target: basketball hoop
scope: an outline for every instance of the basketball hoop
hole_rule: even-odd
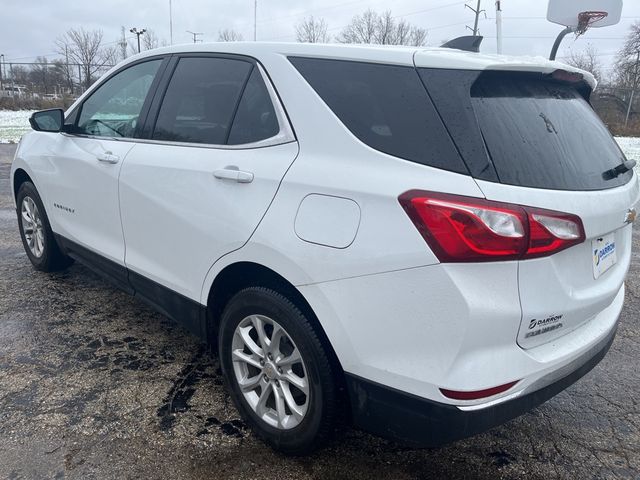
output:
[[[553,45],[550,56],[550,60],[555,60],[558,49],[564,37],[570,33],[574,33],[578,37],[582,35],[590,28],[600,28],[618,24],[621,18],[623,4],[623,0],[548,0],[547,20],[551,22],[564,26],[564,30],[560,32]]]
[[[585,11],[578,14],[578,24],[575,28],[575,33],[577,37],[584,34],[592,25],[604,19],[608,16],[608,12],[602,11]]]

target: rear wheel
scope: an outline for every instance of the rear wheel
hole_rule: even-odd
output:
[[[273,447],[285,453],[301,455],[317,448],[329,439],[334,430],[338,403],[334,369],[312,325],[302,312],[288,299],[274,290],[256,287],[243,290],[233,297],[224,310],[221,321],[219,340],[219,349],[222,368],[232,397],[242,416],[258,435]]]
[[[28,181],[21,184],[17,197],[17,211],[19,228],[24,248],[31,262],[36,269],[46,272],[60,270],[71,264],[72,260],[61,252],[56,242],[42,201],[34,185]]]

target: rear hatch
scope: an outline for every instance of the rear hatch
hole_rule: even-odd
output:
[[[569,213],[579,216],[583,223],[587,241],[547,257],[519,261],[518,281],[523,314],[517,340],[521,348],[531,348],[561,337],[590,321],[611,304],[620,291],[630,262],[632,229],[627,215],[638,201],[639,191],[637,179],[632,171],[615,174],[610,171],[627,160],[623,153],[588,103],[591,87],[578,75],[560,71],[528,72],[453,70],[422,68],[416,56],[418,71],[435,105],[469,170],[488,199]]]

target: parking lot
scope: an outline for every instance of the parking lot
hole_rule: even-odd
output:
[[[411,450],[348,428],[331,447],[307,458],[289,458],[273,453],[245,428],[223,387],[218,365],[195,340],[144,304],[116,290],[78,263],[66,272],[52,275],[33,271],[20,242],[8,179],[14,146],[0,144],[0,478],[249,478],[388,479],[455,478],[504,479],[595,478],[640,479],[640,232],[635,229],[633,261],[627,284],[627,295],[617,338],[606,359],[581,381],[533,412],[480,436],[434,450]]]

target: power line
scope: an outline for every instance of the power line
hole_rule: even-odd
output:
[[[442,5],[432,7],[418,10],[406,13],[405,14],[393,15],[392,18],[402,18],[418,14],[446,8],[453,6],[465,5],[465,2],[457,1],[458,2],[453,2]],[[283,36],[270,37],[264,40],[275,40],[292,37],[295,37],[295,34],[281,35]],[[327,31],[333,31],[343,29],[349,25],[342,25],[336,27],[328,28]],[[427,27],[427,31],[432,28]],[[440,27],[433,27],[436,28],[442,28]]]
[[[522,39],[555,39],[557,36],[539,36],[531,35],[533,36],[521,35],[513,35],[509,36],[503,36],[503,38]],[[593,40],[622,40],[628,37],[588,37],[588,39]],[[485,38],[496,38],[496,36],[485,36]]]
[[[368,0],[358,0],[352,2],[344,3],[331,6],[307,10],[301,13],[282,16],[275,18],[270,18],[258,21],[257,23],[260,24],[275,22],[291,18],[304,17],[317,12],[342,7],[346,7],[362,3],[368,3],[368,6],[376,5],[380,3],[386,3],[386,0],[380,0],[372,2]],[[459,1],[452,4],[449,2],[445,5],[439,5],[433,6],[425,11],[443,8],[452,5],[461,5],[465,3],[463,1]],[[424,11],[425,10],[421,10],[416,13]],[[238,24],[242,26],[242,23]]]
[[[63,54],[60,52],[55,52],[42,55],[34,55],[22,57],[16,57],[4,60],[7,63],[14,62],[20,60],[37,59],[35,58],[41,57],[45,58],[53,56],[60,56]],[[103,47],[118,44],[122,42],[122,39],[119,40],[107,42],[101,44]],[[134,36],[125,37],[125,40],[131,40],[135,38]]]

